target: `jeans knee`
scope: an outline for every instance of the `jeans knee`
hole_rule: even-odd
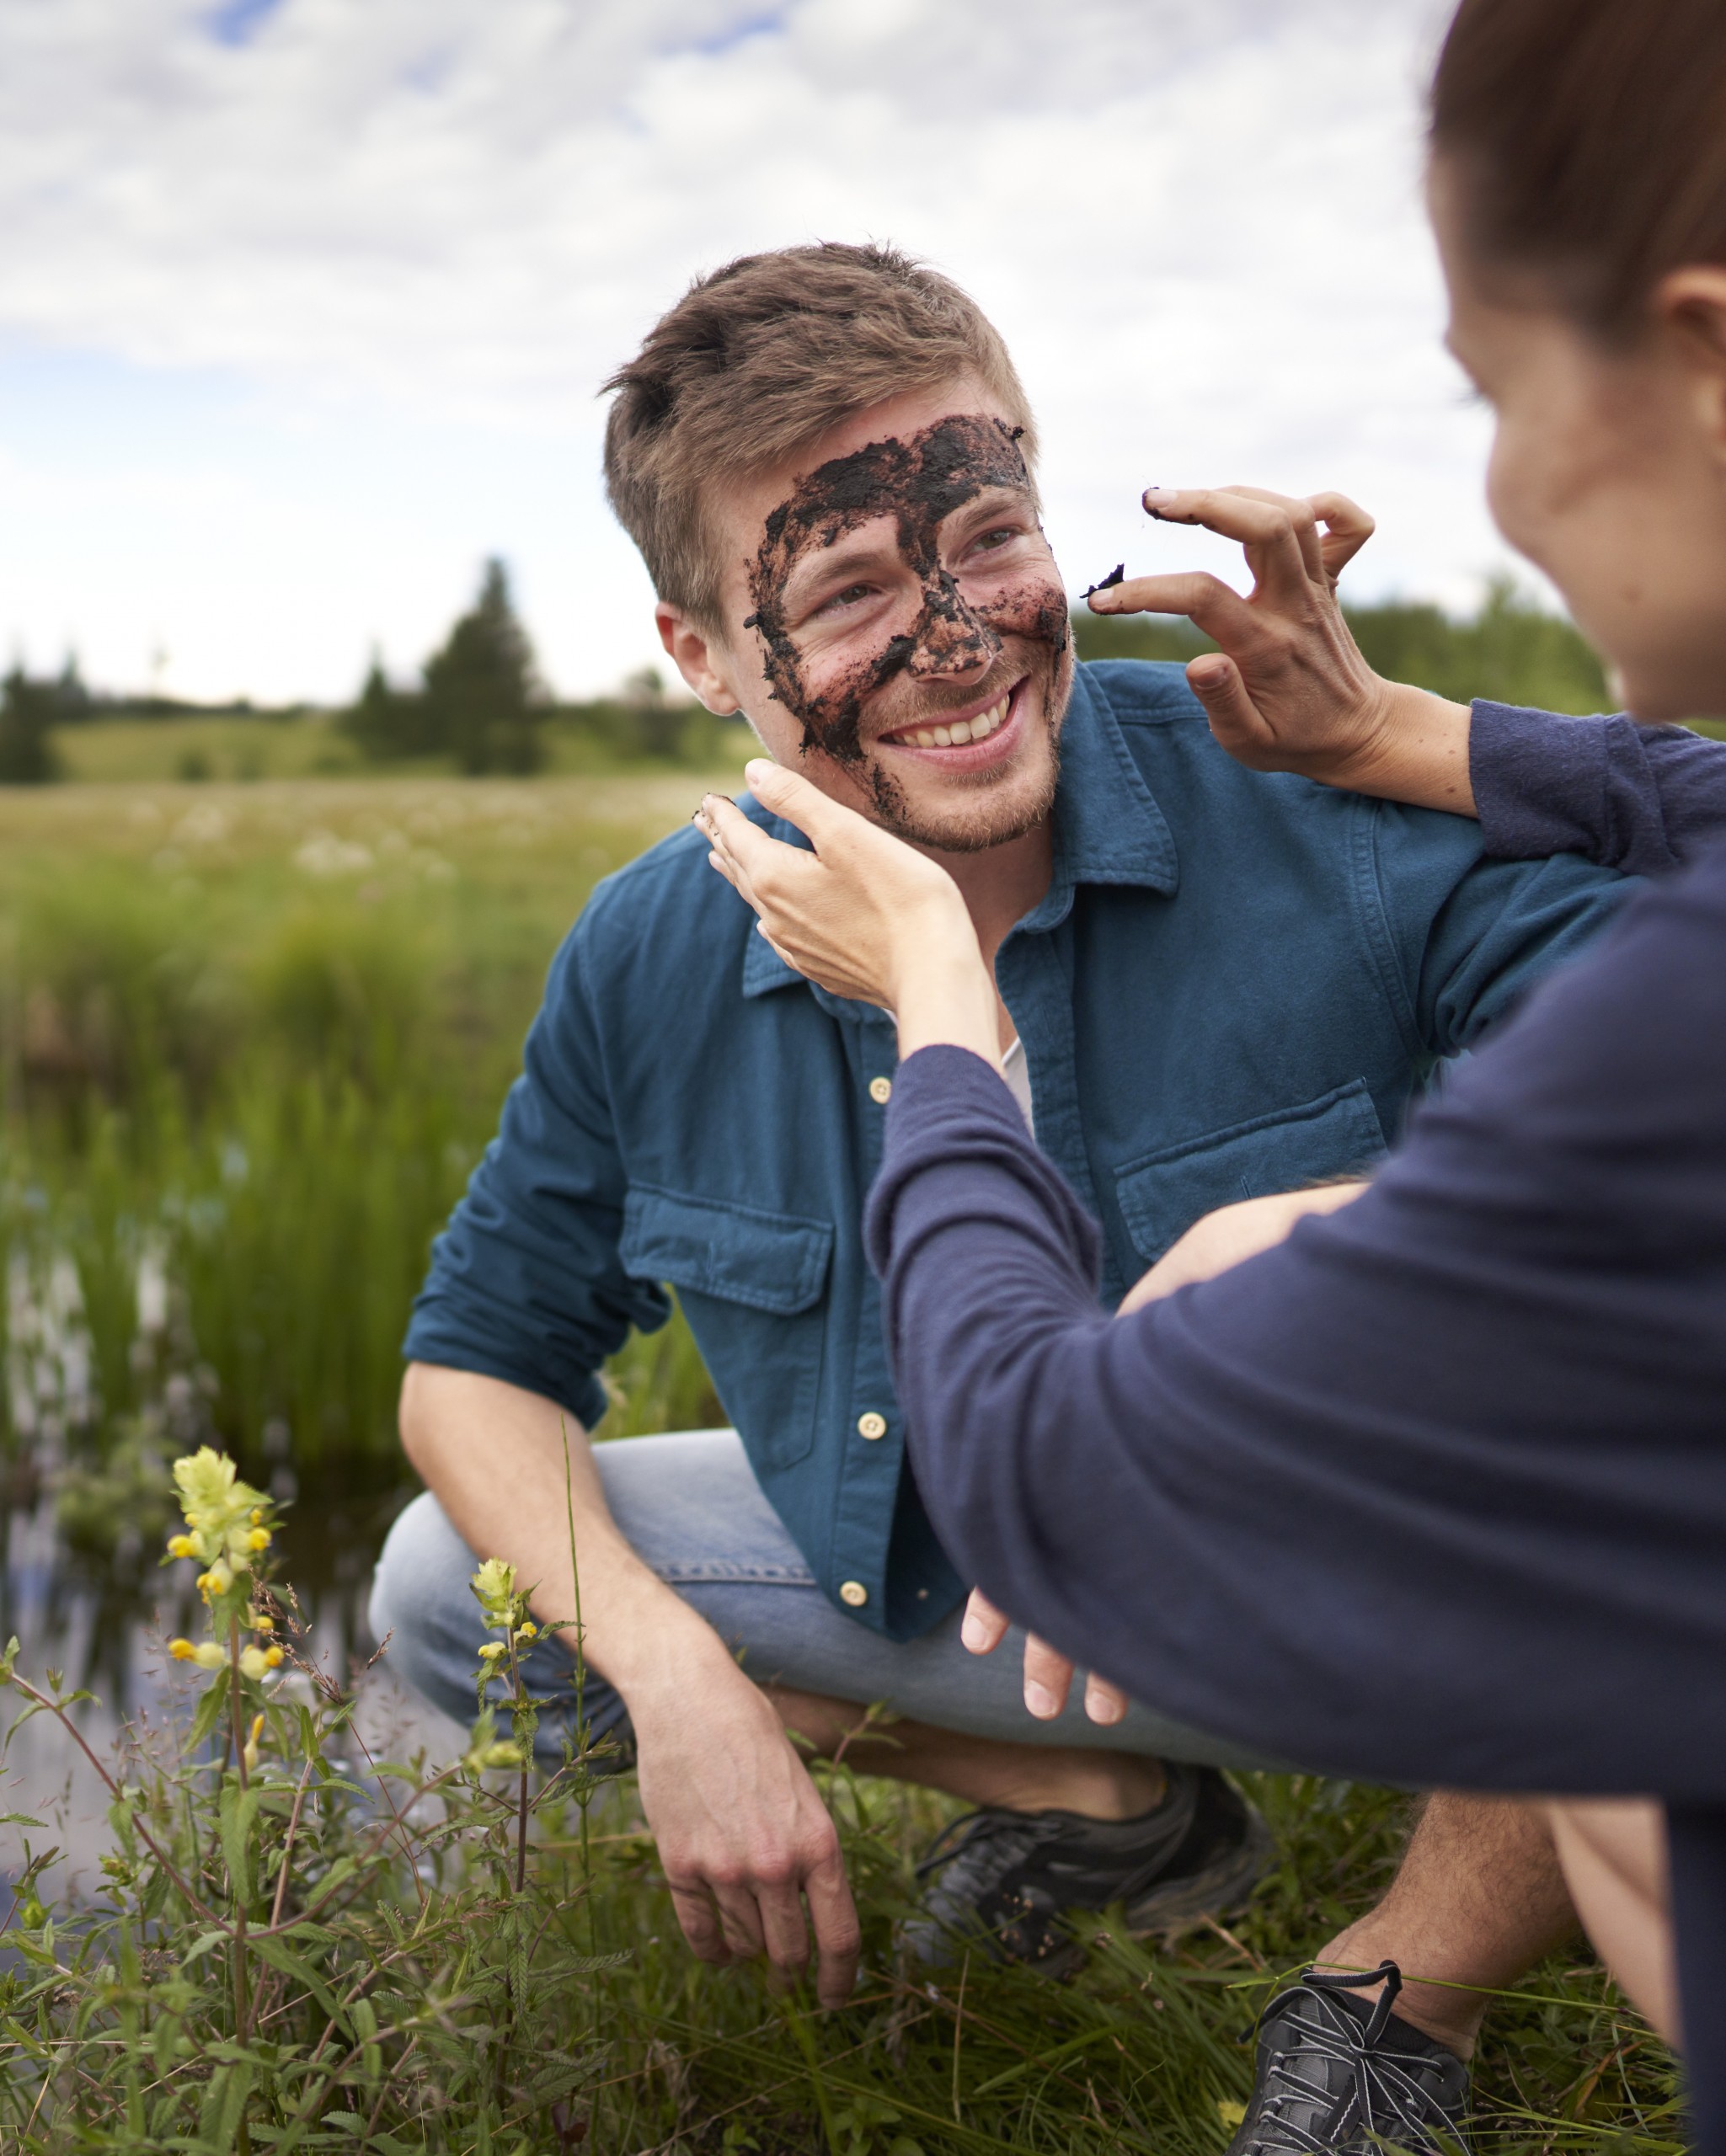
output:
[[[392,1670],[441,1703],[452,1689],[451,1651],[461,1652],[457,1635],[466,1615],[475,1646],[482,1635],[481,1621],[467,1588],[475,1561],[432,1495],[425,1492],[409,1504],[390,1529],[374,1572],[367,1616],[374,1638],[381,1644],[387,1641],[386,1660]]]

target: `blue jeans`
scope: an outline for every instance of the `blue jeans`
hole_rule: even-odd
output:
[[[608,1505],[621,1533],[644,1562],[714,1627],[755,1679],[866,1706],[879,1702],[905,1718],[987,1739],[1034,1744],[1082,1746],[1225,1766],[1258,1768],[1277,1764],[1132,1704],[1120,1722],[1100,1726],[1083,1716],[1081,1680],[1061,1717],[1040,1721],[1025,1710],[1022,1691],[1023,1633],[1016,1628],[990,1657],[975,1657],[961,1645],[958,1610],[918,1640],[895,1644],[851,1619],[826,1597],[756,1481],[735,1431],[711,1430],[607,1442],[593,1449]],[[413,1502],[393,1524],[377,1566],[370,1607],[375,1636],[390,1636],[389,1665],[446,1712],[465,1722],[474,1716],[476,1650],[486,1636],[468,1583],[477,1561],[430,1493]],[[548,1764],[558,1759],[576,1714],[569,1652],[552,1638],[534,1641],[524,1666],[530,1688],[553,1702],[542,1711],[537,1749]],[[627,1758],[630,1733],[623,1700],[595,1671],[586,1673],[583,1707],[592,1735],[617,1737]]]

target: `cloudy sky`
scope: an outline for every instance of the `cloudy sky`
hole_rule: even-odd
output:
[[[471,592],[482,555],[506,556],[548,678],[566,694],[601,688],[655,654],[649,585],[601,495],[597,385],[693,275],[742,251],[814,237],[890,237],[936,262],[977,294],[1007,335],[1042,419],[1050,535],[1075,590],[1124,556],[1135,570],[1181,564],[1201,552],[1191,537],[1145,526],[1136,498],[1146,482],[1344,488],[1381,519],[1353,587],[1468,602],[1504,553],[1478,502],[1486,429],[1440,347],[1440,293],[1418,202],[1419,85],[1442,13],[1427,0],[4,0],[0,40],[0,632],[40,670],[75,647],[91,680],[200,696],[336,699],[350,692],[375,643],[395,672],[411,672]]]

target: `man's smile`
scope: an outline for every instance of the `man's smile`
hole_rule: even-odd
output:
[[[878,737],[875,745],[916,754],[932,753],[943,767],[970,770],[986,767],[1012,750],[1020,732],[1024,691],[1029,678],[1027,675],[1006,691],[933,718],[911,723]],[[960,750],[973,752],[960,756]]]

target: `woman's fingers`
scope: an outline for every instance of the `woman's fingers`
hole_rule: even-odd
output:
[[[1376,530],[1374,517],[1349,498],[1335,492],[1323,492],[1310,497],[1310,505],[1316,520],[1325,527],[1321,552],[1325,572],[1333,588],[1344,568]]]
[[[773,813],[794,825],[811,840],[819,853],[824,846],[873,830],[863,817],[824,793],[804,776],[764,757],[756,757],[745,763],[744,774],[756,798]]]
[[[1222,580],[1205,572],[1185,572],[1133,579],[1093,595],[1088,603],[1093,613],[1110,615],[1146,612],[1185,616],[1221,645],[1234,644],[1258,632],[1258,619],[1249,602]]]
[[[1258,590],[1274,600],[1286,602],[1296,598],[1322,576],[1315,541],[1307,537],[1315,556],[1310,566],[1302,534],[1312,532],[1312,518],[1307,504],[1282,497],[1262,499],[1237,489],[1146,489],[1142,499],[1147,512],[1162,521],[1200,526],[1248,547]]]
[[[1066,1708],[1074,1672],[1073,1662],[1036,1635],[1026,1635],[1023,1676],[1023,1694],[1027,1709],[1036,1719],[1055,1719]]]
[[[970,1652],[981,1655],[993,1652],[1009,1630],[1010,1620],[985,1596],[981,1589],[971,1590],[961,1627],[961,1641]]]
[[[1084,1703],[1087,1717],[1094,1723],[1107,1726],[1119,1722],[1125,1715],[1128,1705],[1127,1696],[1122,1690],[1093,1672],[1087,1678]]]
[[[1189,685],[1205,707],[1215,737],[1235,759],[1253,768],[1274,755],[1277,740],[1274,731],[1254,703],[1237,664],[1224,653],[1207,654],[1190,662],[1186,670]]]
[[[1286,496],[1270,489],[1237,485],[1217,490],[1221,493],[1265,504],[1288,515],[1301,552],[1303,565],[1309,581],[1322,582],[1324,574],[1321,542],[1311,499]]]

